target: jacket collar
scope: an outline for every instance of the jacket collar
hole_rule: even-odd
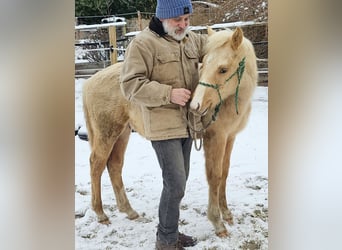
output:
[[[157,17],[153,16],[149,24],[149,29],[156,33],[160,36],[163,37],[168,34],[164,31],[164,29],[162,23]]]
[[[153,16],[151,20],[150,21],[149,25],[149,29],[159,35],[159,36],[164,38],[168,40],[172,40],[176,41],[172,37],[167,34],[164,29],[162,23],[157,17]],[[186,36],[183,40],[183,42],[187,42],[186,41],[189,35],[187,33]],[[181,42],[179,41],[177,41],[177,42]]]

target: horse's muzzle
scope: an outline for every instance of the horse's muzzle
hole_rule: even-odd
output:
[[[193,108],[192,102],[190,106],[191,112],[192,112],[198,115],[202,116],[206,115],[207,111],[208,113],[209,108],[207,108],[203,111],[201,113],[200,109],[200,105],[198,102],[196,107],[195,105],[196,108]]]

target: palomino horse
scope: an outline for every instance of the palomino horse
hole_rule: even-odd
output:
[[[200,114],[204,114],[211,110],[213,111],[213,122],[207,127],[203,137],[203,143],[204,149],[207,180],[209,185],[208,218],[214,226],[216,234],[221,237],[228,237],[228,232],[225,227],[222,219],[233,225],[233,218],[231,213],[227,206],[226,193],[226,181],[229,171],[231,154],[236,136],[246,125],[251,109],[251,102],[253,93],[257,84],[257,69],[256,58],[253,45],[249,40],[243,37],[242,30],[238,28],[234,31],[227,30],[215,32],[209,28],[207,49],[200,72],[200,81],[194,93],[189,107]]]
[[[251,107],[251,98],[257,79],[255,56],[251,43],[243,37],[242,31],[238,28],[234,33],[227,31],[214,32],[210,29],[208,30],[209,36],[208,48],[201,71],[201,83],[196,90],[191,105],[197,114],[209,114],[214,107],[216,111],[214,116],[217,120],[209,126],[204,134],[204,145],[206,160],[207,178],[210,186],[209,201],[209,210],[208,217],[213,222],[217,236],[224,236],[229,235],[220,218],[220,210],[224,219],[232,224],[232,217],[226,203],[225,188],[229,165],[229,159],[236,133],[245,126]],[[126,213],[129,219],[134,219],[139,216],[137,212],[133,210],[127,198],[122,179],[122,169],[124,161],[124,156],[131,129],[141,133],[143,128],[141,114],[138,107],[126,100],[121,93],[119,82],[119,76],[122,63],[117,63],[95,74],[85,82],[83,90],[83,107],[91,150],[90,161],[92,206],[99,222],[106,224],[110,223],[109,219],[103,210],[101,195],[101,176],[106,166],[111,180],[119,211]],[[245,72],[239,83],[239,92],[235,103],[236,88],[238,84],[237,77],[233,76],[226,84],[225,80],[238,68],[241,58],[245,58]],[[234,110],[237,104],[239,114]]]

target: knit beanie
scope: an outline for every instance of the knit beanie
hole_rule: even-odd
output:
[[[156,15],[156,17],[164,19],[167,19],[176,17],[187,14],[191,14],[192,12],[192,5],[190,0],[157,0]]]

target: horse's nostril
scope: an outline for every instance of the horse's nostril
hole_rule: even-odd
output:
[[[196,111],[199,111],[200,107],[200,104],[198,102],[197,105]]]

